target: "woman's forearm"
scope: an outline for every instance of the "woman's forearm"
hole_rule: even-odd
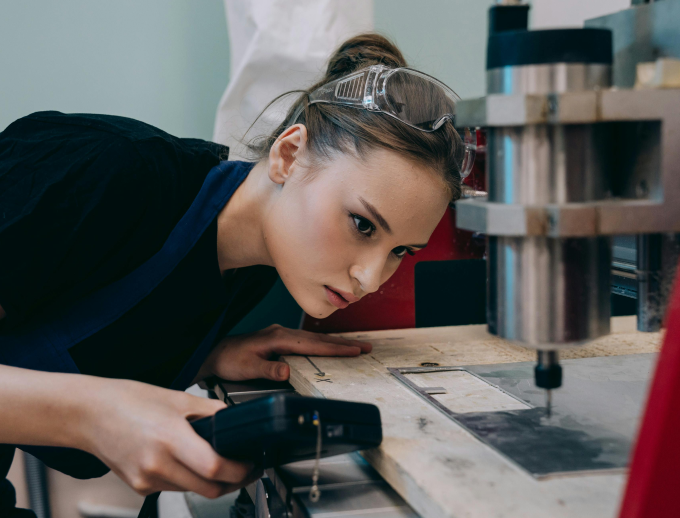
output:
[[[97,391],[97,384],[107,381],[87,376],[68,374],[42,372],[0,365],[0,443],[72,447],[88,450],[90,446],[88,441],[89,411],[94,402],[87,399]]]
[[[187,490],[212,498],[233,491],[259,478],[262,474],[251,464],[222,458],[202,437],[195,433],[188,420],[212,415],[226,406],[222,402],[128,380],[110,379],[81,375],[45,373],[0,365],[0,443],[72,447],[94,454],[135,490],[144,495],[163,490]]]

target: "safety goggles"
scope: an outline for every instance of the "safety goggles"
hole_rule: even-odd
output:
[[[325,103],[347,106],[386,114],[415,129],[425,132],[433,132],[440,128],[447,120],[453,122],[455,117],[455,105],[460,98],[455,92],[443,83],[424,73],[407,68],[390,68],[383,65],[374,65],[325,84],[310,94],[308,104]],[[472,168],[476,152],[476,132],[466,127],[461,134],[465,149],[460,172],[462,178],[468,176]]]

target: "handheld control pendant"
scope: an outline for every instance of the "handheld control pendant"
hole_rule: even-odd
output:
[[[278,394],[246,402],[222,410],[213,415],[191,423],[197,433],[207,440],[220,455],[231,459],[252,461],[264,468],[268,468],[293,462],[316,458],[318,437],[324,442],[319,454],[320,458],[376,447],[382,442],[382,432],[379,409],[374,405],[354,402],[303,397],[287,394]]]
[[[311,398],[287,394],[278,394],[245,402],[221,410],[214,415],[191,422],[192,427],[202,437],[222,456],[230,459],[251,461],[265,469],[303,460],[316,459],[309,499],[317,502],[321,494],[318,486],[319,470],[319,459],[378,446],[382,440],[382,430],[379,410],[375,405],[345,401]],[[159,493],[147,496],[138,518],[154,517]]]

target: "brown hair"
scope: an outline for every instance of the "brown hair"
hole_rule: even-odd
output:
[[[309,104],[309,94],[324,84],[369,66],[380,64],[393,68],[406,67],[407,63],[398,48],[385,37],[374,33],[365,33],[345,41],[330,58],[325,76],[307,90],[289,92],[275,99],[269,106],[284,96],[294,93],[302,93],[288,112],[283,122],[269,135],[257,138],[245,144],[256,159],[264,159],[268,157],[272,145],[287,128],[297,123],[304,124],[307,129],[309,150],[315,159],[330,159],[334,153],[354,153],[363,158],[370,149],[384,148],[395,152],[410,161],[426,165],[443,179],[450,192],[451,200],[456,201],[461,194],[460,166],[464,149],[460,137],[449,120],[435,132],[429,133],[417,130],[385,114],[333,104],[319,103]],[[432,96],[422,95],[422,103],[436,102]],[[417,110],[417,106],[410,108]]]

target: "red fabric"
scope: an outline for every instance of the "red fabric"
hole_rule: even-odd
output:
[[[676,277],[675,286],[666,315],[666,332],[663,347],[660,353],[632,461],[629,478],[619,518],[645,518],[680,517],[680,504],[675,499],[680,488],[680,277]]]

